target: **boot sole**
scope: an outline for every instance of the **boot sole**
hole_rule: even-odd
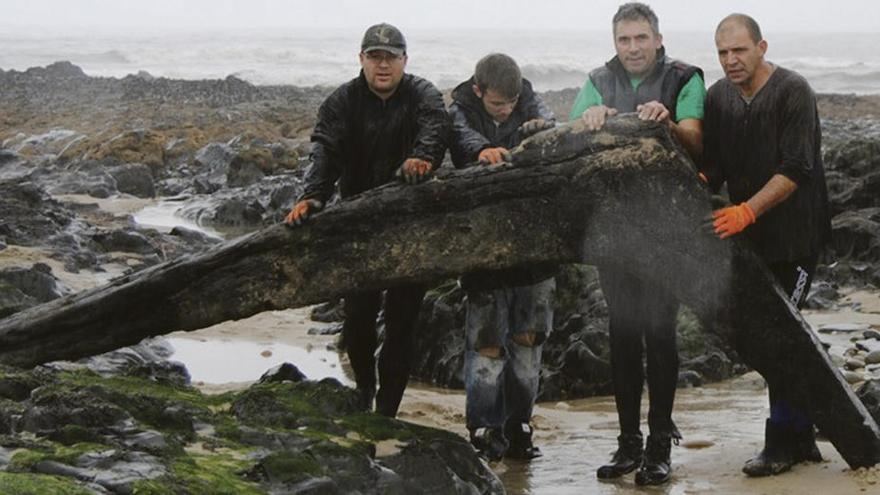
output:
[[[617,479],[633,472],[637,470],[641,465],[635,465],[631,468],[626,470],[617,471],[613,471],[604,475],[599,469],[596,474],[597,479],[604,480],[610,480]]]

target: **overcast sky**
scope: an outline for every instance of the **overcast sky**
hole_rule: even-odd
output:
[[[369,0],[21,0],[0,0],[0,27],[107,28],[133,27],[156,28],[193,28],[197,29],[278,27],[303,28],[361,28],[375,22],[388,21],[404,29],[447,28],[536,29],[607,29],[620,0]],[[661,31],[686,30],[710,31],[728,13],[737,11],[749,14],[757,19],[765,33],[776,31],[846,31],[877,32],[880,27],[880,0],[747,0],[733,1],[711,0],[654,0],[649,3],[660,17]]]

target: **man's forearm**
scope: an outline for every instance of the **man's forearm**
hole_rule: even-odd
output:
[[[685,119],[678,123],[671,123],[671,131],[676,138],[682,145],[693,161],[698,162],[701,157],[703,150],[703,144],[702,121],[697,119]]]
[[[754,213],[756,217],[759,217],[779,204],[787,199],[797,188],[797,184],[787,177],[781,174],[776,174],[754,195],[746,202]]]

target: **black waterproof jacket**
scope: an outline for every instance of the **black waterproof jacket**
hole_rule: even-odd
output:
[[[479,153],[484,149],[491,147],[503,147],[512,150],[522,139],[517,129],[528,120],[540,119],[555,121],[555,117],[547,105],[534,93],[530,81],[522,79],[522,88],[518,102],[508,120],[498,126],[486,111],[480,98],[476,96],[472,88],[476,81],[472,78],[458,85],[452,92],[453,102],[449,108],[449,112],[453,126],[453,138],[450,148],[453,163],[458,169],[476,161]]]
[[[306,174],[304,182],[304,192],[299,199],[317,199],[325,202],[332,196],[337,180],[341,197],[345,198],[392,181],[396,171],[407,158],[420,158],[433,163],[435,171],[440,165],[446,149],[449,135],[449,123],[441,93],[429,81],[410,74],[404,75],[396,91],[388,100],[384,101],[371,92],[362,72],[359,76],[336,89],[321,105],[312,137],[311,165]]]

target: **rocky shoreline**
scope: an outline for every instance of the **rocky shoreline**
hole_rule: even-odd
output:
[[[211,81],[170,80],[143,73],[119,79],[90,77],[68,62],[22,71],[0,71],[0,302],[0,318],[102,280],[210,248],[220,240],[202,232],[178,227],[166,233],[137,224],[130,214],[112,214],[99,206],[101,200],[176,201],[184,217],[232,236],[280,221],[299,192],[309,150],[308,140],[319,104],[332,88],[300,88],[289,86],[255,86],[234,77]],[[135,486],[151,488],[144,493],[174,493],[186,485],[193,461],[187,450],[194,442],[214,442],[245,457],[221,462],[222,483],[249,483],[275,493],[319,493],[334,483],[341,492],[351,488],[344,474],[310,471],[311,462],[335,466],[354,451],[372,483],[358,488],[367,493],[385,493],[392,485],[405,492],[409,483],[447,483],[451,479],[467,479],[453,467],[465,461],[457,458],[438,461],[452,470],[423,482],[416,476],[437,432],[412,433],[405,423],[369,424],[343,430],[323,421],[315,428],[333,444],[355,432],[346,454],[325,454],[327,445],[290,437],[302,425],[287,417],[302,411],[279,397],[314,397],[314,387],[329,395],[345,397],[345,387],[330,383],[259,385],[225,401],[194,396],[184,373],[169,381],[146,371],[115,370],[110,378],[93,375],[81,366],[76,369],[3,370],[0,374],[0,487],[5,483],[69,483],[72,478],[88,493],[128,493]],[[854,289],[876,290],[880,285],[880,96],[819,95],[824,137],[823,149],[833,213],[834,241],[822,261],[807,307],[818,309],[853,307],[840,296]],[[611,393],[606,309],[594,267],[565,266],[560,274],[554,330],[545,347],[540,400],[563,400]],[[452,389],[462,387],[463,293],[452,280],[434,287],[422,305],[415,377]],[[679,338],[682,356],[680,386],[697,386],[745,372],[734,351],[701,327],[694,316],[684,309],[679,316]],[[172,388],[174,398],[165,406],[191,412],[184,424],[209,423],[215,431],[203,435],[199,428],[165,431],[166,423],[143,419],[111,390],[117,380],[145,380]],[[875,360],[880,336],[873,328],[862,328],[855,343],[835,359],[880,418],[880,368]],[[102,485],[89,469],[126,462],[133,454],[157,457],[145,476]],[[417,452],[399,470],[386,460],[378,461],[368,445],[405,437]],[[276,403],[283,419],[248,416],[233,404],[255,395]],[[494,476],[470,455],[462,454],[477,479],[468,481],[479,493],[497,491]],[[105,404],[105,409],[57,416],[54,423],[28,419],[49,407],[63,412],[80,402]],[[242,442],[241,431],[216,433],[230,420],[259,428],[267,444]],[[564,119],[577,91],[573,89],[543,93],[555,113]],[[354,413],[341,398],[339,410],[308,409],[308,414],[327,414],[348,426]],[[308,479],[279,478],[265,464],[270,457],[279,466],[305,470]],[[314,319],[338,322],[340,308],[333,302],[315,310]],[[129,437],[147,431],[161,449],[143,448]],[[272,458],[292,448],[309,450],[310,459]],[[64,424],[78,425],[77,436],[65,437]],[[33,473],[49,474],[60,478],[34,478]],[[128,420],[129,431],[113,425]],[[112,462],[98,455],[110,449]]]

